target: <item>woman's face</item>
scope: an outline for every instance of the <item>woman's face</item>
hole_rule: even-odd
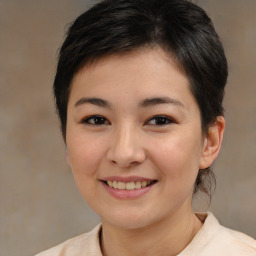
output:
[[[178,212],[191,210],[191,203],[195,179],[202,162],[202,156],[204,140],[201,129],[200,112],[197,104],[189,88],[189,82],[186,76],[178,69],[173,60],[160,49],[150,50],[145,49],[124,55],[116,55],[101,59],[89,67],[85,67],[76,74],[72,82],[68,110],[66,141],[67,145],[67,159],[72,169],[77,186],[85,200],[100,216],[103,222],[125,228],[135,228],[144,227],[172,216]]]

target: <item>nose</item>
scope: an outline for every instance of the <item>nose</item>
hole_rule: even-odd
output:
[[[145,151],[143,148],[141,140],[141,134],[133,128],[128,125],[124,125],[113,132],[110,141],[110,145],[109,149],[107,153],[107,159],[118,166],[123,168],[128,167],[142,163],[146,157]]]

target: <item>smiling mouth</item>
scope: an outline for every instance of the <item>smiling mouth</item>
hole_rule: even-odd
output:
[[[158,180],[154,180],[150,181],[140,181],[130,182],[112,181],[103,181],[105,184],[112,188],[120,190],[135,190],[143,188],[148,187],[156,183],[157,181]]]

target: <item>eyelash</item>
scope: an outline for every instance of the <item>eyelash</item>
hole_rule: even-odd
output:
[[[101,125],[109,125],[110,123],[104,116],[98,115],[93,115],[91,116],[90,116],[82,120],[81,123],[85,124],[98,126]],[[93,120],[94,118],[94,123],[89,122],[92,120]],[[97,122],[101,122],[99,123],[97,125]]]
[[[159,116],[154,116],[149,119],[146,123],[148,123],[153,120],[155,120],[155,123],[153,124],[148,124],[150,125],[163,126],[168,125],[176,122],[171,118],[163,115],[157,115]],[[157,124],[157,122],[159,122],[160,120],[160,124]]]
[[[162,115],[157,115],[159,116],[154,116],[148,119],[145,123],[147,126],[147,124],[150,125],[163,126],[168,125],[175,122],[172,118]],[[98,115],[92,115],[82,120],[81,123],[85,124],[98,126],[103,125],[109,125],[110,123],[104,116]],[[155,121],[154,124],[150,123],[153,119]],[[95,120],[94,121],[92,124],[91,120]]]

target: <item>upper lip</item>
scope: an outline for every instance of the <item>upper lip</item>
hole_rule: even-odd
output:
[[[152,179],[138,176],[130,176],[126,177],[116,176],[108,176],[110,177],[106,177],[100,180],[105,181],[116,181],[128,183],[126,182],[146,181],[152,181],[156,179]]]

